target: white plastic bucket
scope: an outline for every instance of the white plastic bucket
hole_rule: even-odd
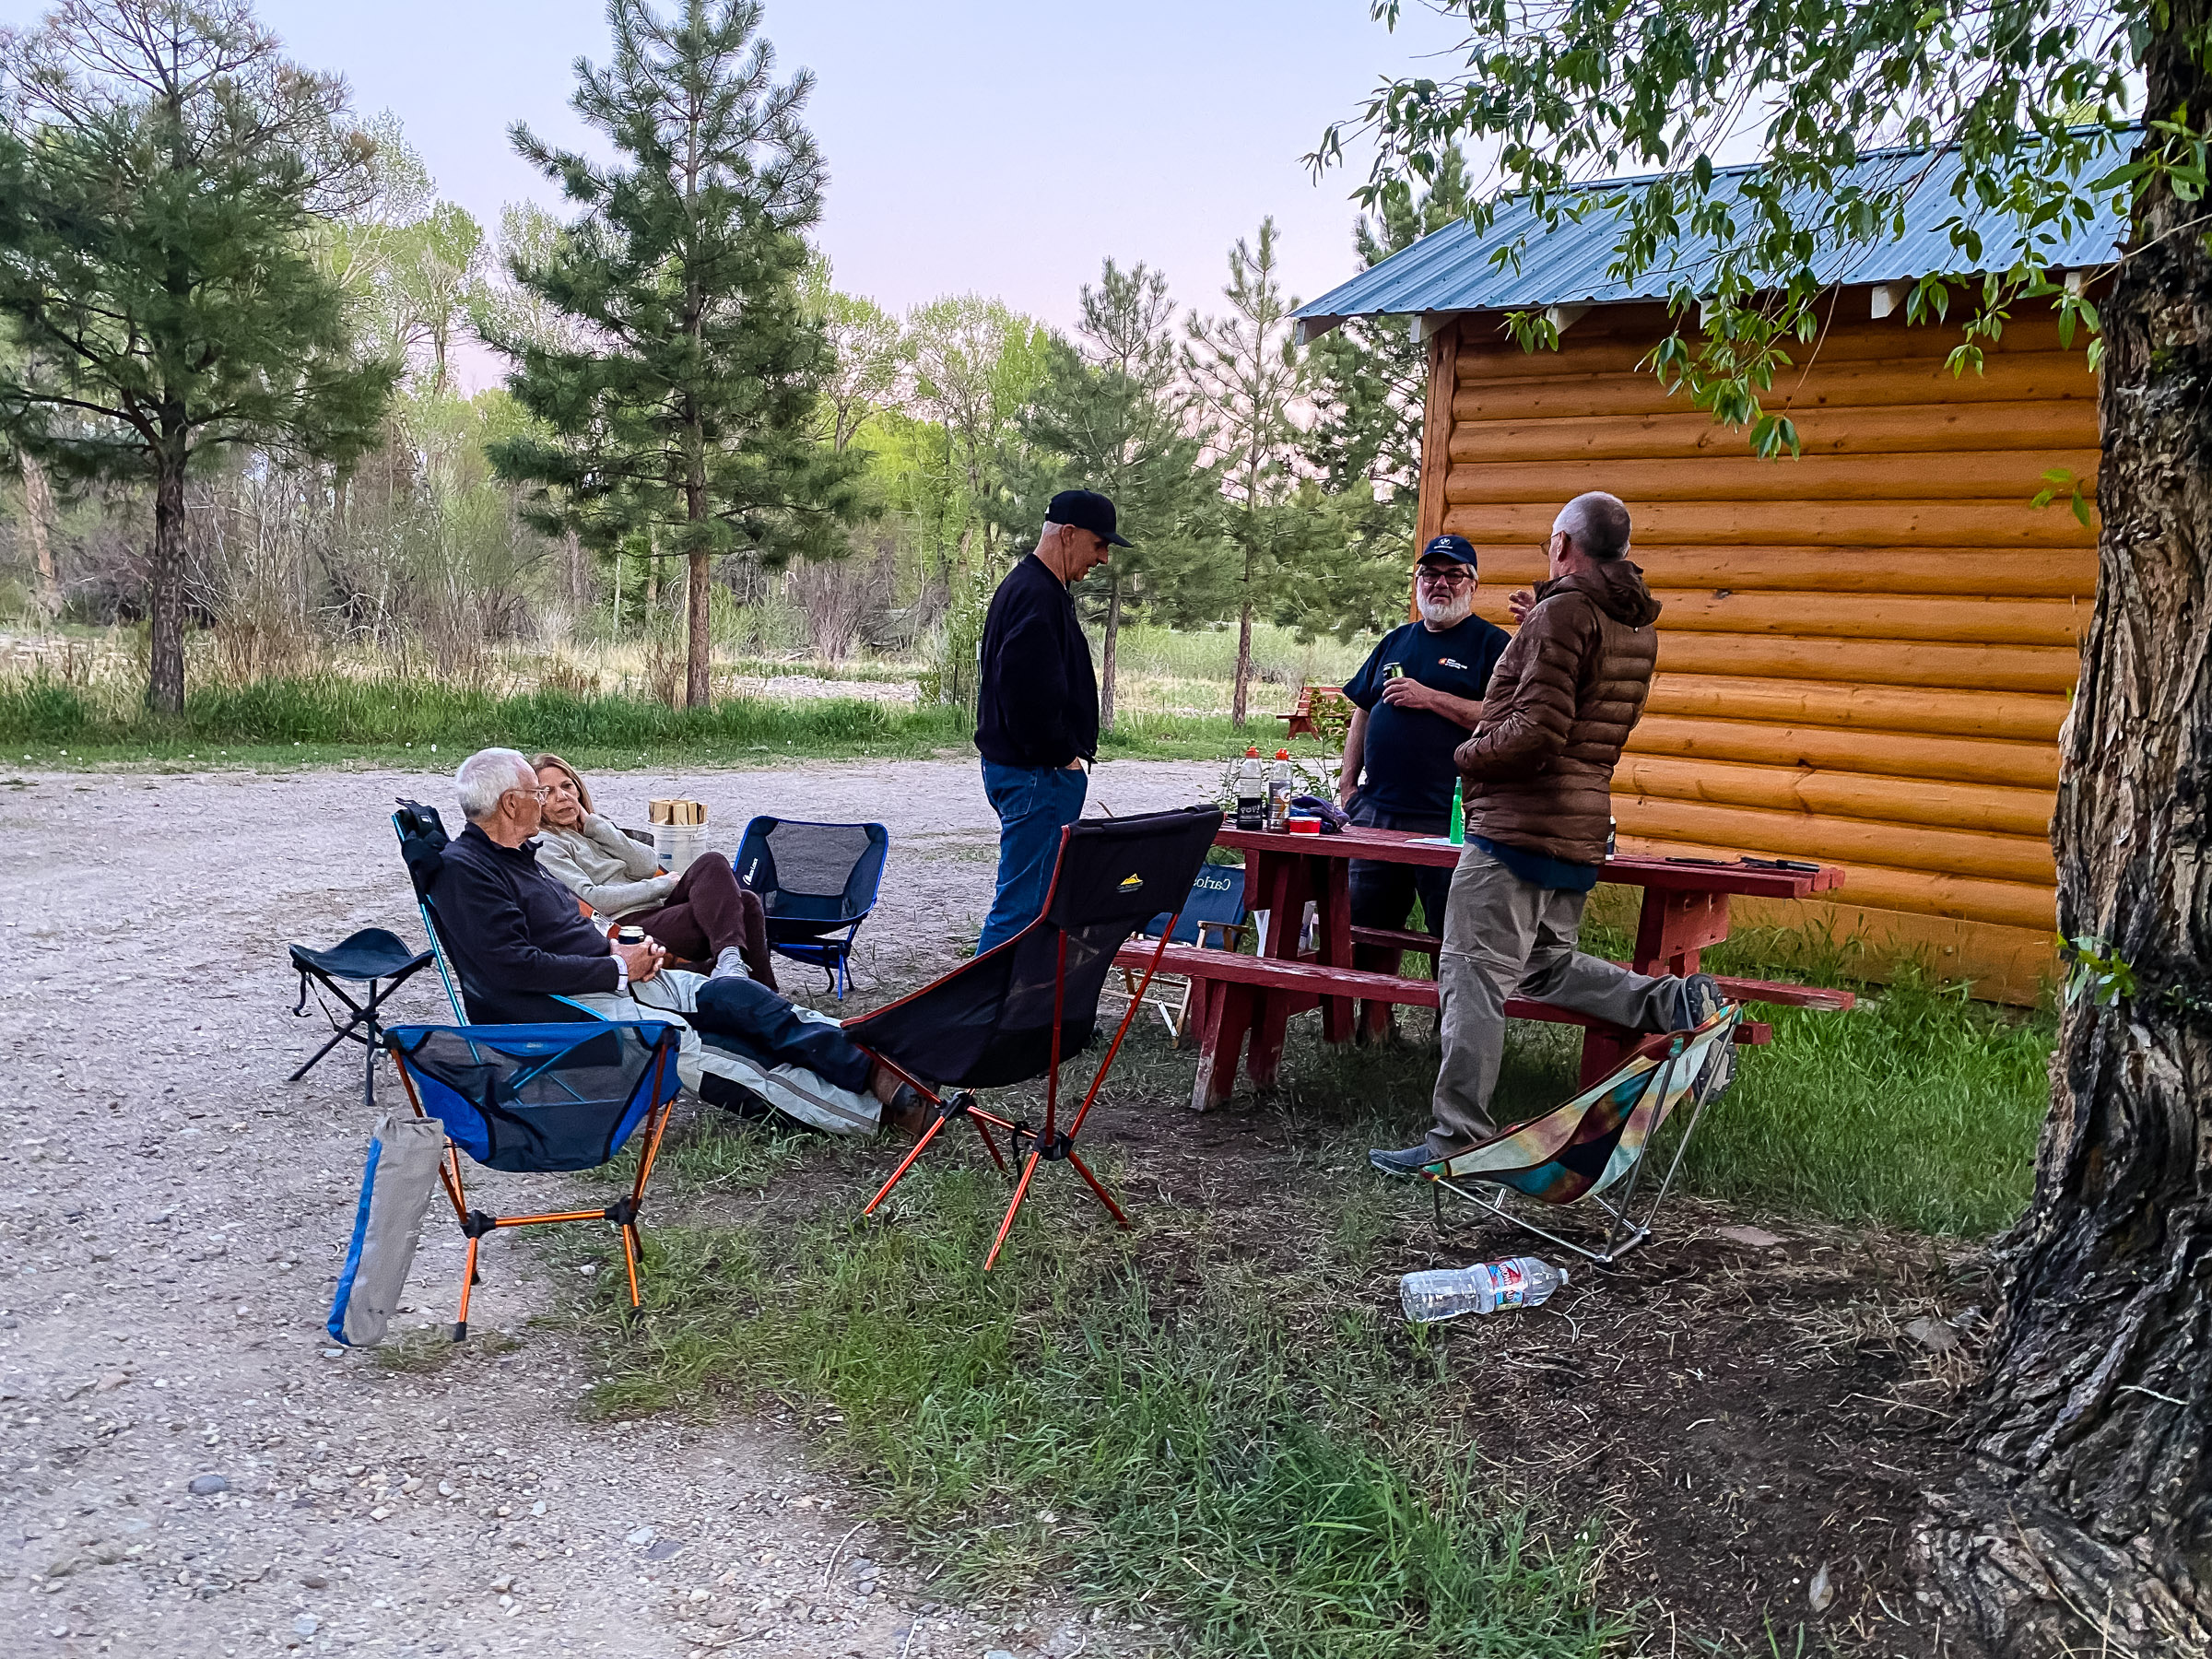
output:
[[[706,851],[707,825],[666,825],[653,826],[654,849],[670,874],[680,874]]]

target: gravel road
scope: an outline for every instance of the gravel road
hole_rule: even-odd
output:
[[[465,1359],[422,1372],[331,1347],[321,1328],[349,1230],[367,1135],[358,1071],[335,1054],[300,1085],[283,1079],[327,1032],[294,1018],[285,941],[329,945],[360,925],[420,935],[385,816],[395,794],[452,807],[447,774],[367,771],[35,774],[0,780],[0,817],[16,874],[0,892],[0,1650],[12,1654],[233,1655],[289,1650],[469,1656],[519,1654],[1055,1655],[1143,1652],[1147,1633],[1082,1623],[1054,1606],[982,1614],[934,1603],[886,1530],[776,1422],[587,1422],[576,1409],[592,1381],[580,1344],[528,1322],[548,1300],[533,1247],[500,1234],[488,1241]],[[684,793],[707,801],[726,853],[750,813],[886,822],[894,837],[881,909],[861,933],[861,988],[911,984],[947,961],[987,908],[996,831],[972,763],[947,760],[595,776],[595,793],[623,821],[641,821],[648,795]],[[1217,769],[1195,763],[1124,763],[1102,771],[1091,794],[1117,812],[1182,805],[1210,794]],[[449,1319],[461,1240],[433,1209],[402,1325]],[[394,999],[400,1018],[441,1018],[443,1004],[426,975]],[[806,989],[806,971],[785,963],[786,988]],[[506,1191],[552,1201],[545,1181]]]

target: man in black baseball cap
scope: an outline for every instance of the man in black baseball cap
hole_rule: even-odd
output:
[[[1089,651],[1068,587],[1108,559],[1112,547],[1131,546],[1118,532],[1115,508],[1101,493],[1075,488],[1053,496],[1036,547],[1003,579],[990,606],[981,643],[976,739],[987,796],[1003,827],[995,896],[977,944],[979,955],[1011,937],[1041,912],[1063,828],[1079,817],[1087,792],[1087,768],[1096,758],[1100,719],[1098,689]]]
[[[1457,768],[1453,755],[1479,719],[1490,673],[1511,640],[1506,631],[1472,613],[1477,585],[1477,549],[1463,536],[1441,534],[1423,547],[1415,573],[1415,600],[1421,618],[1389,632],[1343,690],[1356,707],[1347,736],[1338,794],[1356,825],[1435,835],[1447,831]],[[1404,929],[1418,897],[1427,932],[1441,935],[1451,872],[1380,861],[1352,860],[1347,872],[1354,927]],[[1355,965],[1394,971],[1398,952],[1363,945],[1355,948]],[[1363,1034],[1388,1024],[1388,1006],[1373,1004],[1362,1018]]]

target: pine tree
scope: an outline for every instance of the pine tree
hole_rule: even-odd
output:
[[[658,557],[681,557],[687,563],[687,703],[709,701],[709,586],[712,559],[737,551],[766,566],[844,551],[843,525],[858,512],[860,459],[818,443],[814,428],[818,386],[830,366],[820,324],[807,315],[798,288],[809,254],[804,237],[819,215],[823,163],[800,116],[814,82],[805,71],[779,86],[757,0],[683,0],[677,17],[664,20],[642,0],[609,0],[613,57],[604,69],[580,60],[574,108],[618,152],[615,165],[549,147],[518,124],[515,147],[582,206],[582,217],[537,257],[510,267],[516,285],[588,331],[581,345],[496,333],[490,343],[518,361],[510,389],[550,436],[522,435],[491,447],[500,475],[534,486],[533,522],[605,549],[641,528]]]
[[[345,462],[374,441],[399,366],[355,358],[344,290],[313,254],[325,217],[346,211],[371,189],[372,139],[347,124],[344,82],[289,64],[241,0],[112,0],[100,8],[73,5],[5,46],[8,126],[0,135],[0,309],[21,347],[0,370],[0,422],[21,453],[67,481],[143,479],[153,486],[154,535],[147,582],[149,709],[181,712],[184,699],[184,481],[200,459],[229,447]]]
[[[1277,619],[1343,637],[1404,620],[1418,528],[1418,476],[1428,375],[1426,354],[1399,318],[1356,318],[1312,343],[1309,350],[1310,398],[1315,415],[1300,445],[1335,516],[1337,534],[1322,539],[1282,589]],[[1355,223],[1355,250],[1365,269],[1465,216],[1469,205],[1468,178],[1461,152],[1451,148],[1441,156],[1423,194],[1382,200],[1378,219],[1362,215]]]
[[[1260,609],[1273,610],[1269,591],[1284,559],[1309,529],[1294,503],[1299,432],[1291,412],[1305,390],[1305,366],[1288,319],[1298,301],[1286,299],[1277,280],[1274,224],[1264,218],[1254,249],[1241,239],[1230,254],[1229,315],[1212,319],[1191,316],[1182,358],[1194,414],[1203,424],[1216,461],[1224,500],[1224,530],[1234,565],[1239,638],[1232,698],[1232,722],[1241,728],[1247,716],[1253,618]]]
[[[998,516],[1023,547],[1032,546],[1052,495],[1067,488],[1095,488],[1115,501],[1120,529],[1135,545],[1116,549],[1105,568],[1077,590],[1078,604],[1101,629],[1100,716],[1103,729],[1112,729],[1119,630],[1133,601],[1165,621],[1218,617],[1225,595],[1219,568],[1215,486],[1202,465],[1201,446],[1180,421],[1172,393],[1177,363],[1165,277],[1140,264],[1125,273],[1109,259],[1098,288],[1083,288],[1079,344],[1056,337],[1048,347],[1045,379],[1017,424],[1020,448],[1003,464],[1008,488]]]

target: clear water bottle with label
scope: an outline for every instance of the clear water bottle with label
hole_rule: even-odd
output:
[[[1406,1320],[1417,1324],[1437,1323],[1467,1313],[1487,1314],[1507,1308],[1539,1306],[1570,1279],[1567,1272],[1533,1257],[1519,1257],[1462,1268],[1415,1272],[1401,1277],[1401,1300]]]
[[[1265,827],[1265,783],[1263,765],[1256,747],[1251,747],[1238,768],[1236,788],[1236,828],[1242,830],[1259,830]]]

